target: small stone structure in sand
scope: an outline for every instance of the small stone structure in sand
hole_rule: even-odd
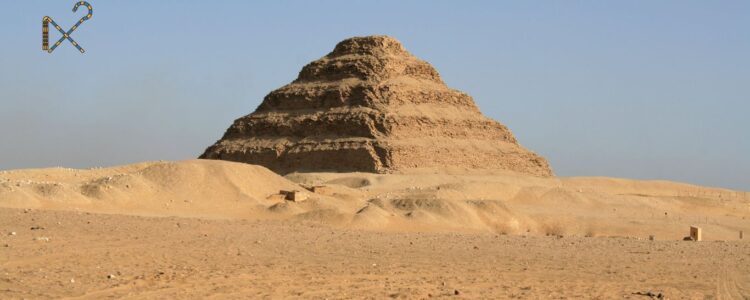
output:
[[[694,241],[702,241],[702,230],[700,227],[694,226],[690,226],[690,238]]]
[[[541,176],[552,176],[552,171],[544,158],[521,147],[507,127],[483,115],[469,95],[447,87],[436,70],[429,64],[406,51],[400,42],[388,36],[353,37],[338,43],[331,53],[305,66],[293,82],[274,91],[266,96],[255,112],[235,120],[220,140],[206,149],[200,158],[227,160],[261,165],[282,174],[298,171],[370,172],[387,173],[416,168],[500,169]]]

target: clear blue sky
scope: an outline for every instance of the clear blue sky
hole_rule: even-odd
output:
[[[84,167],[102,166],[147,160],[195,158],[221,135],[234,119],[253,111],[266,93],[293,80],[303,65],[328,53],[338,41],[351,36],[386,34],[400,39],[411,52],[435,65],[449,86],[470,93],[485,114],[509,126],[525,146],[547,157],[559,176],[597,175],[646,179],[664,179],[750,190],[750,1],[193,1],[91,1],[95,15],[72,35],[88,52],[82,55],[66,41],[52,55],[41,51],[41,18],[47,14],[67,29],[85,12],[72,13],[73,1],[49,1],[7,1],[0,16],[3,45],[0,49],[0,169],[54,166]],[[53,30],[50,37],[54,42],[60,35]]]

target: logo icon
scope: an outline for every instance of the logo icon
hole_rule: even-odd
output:
[[[72,12],[76,12],[80,6],[84,6],[88,9],[88,13],[82,18],[66,32],[49,16],[44,16],[42,22],[42,50],[51,53],[66,39],[82,53],[86,52],[76,41],[72,39],[71,35],[84,21],[88,20],[92,17],[93,11],[92,6],[88,2],[80,1],[75,4]],[[49,29],[48,29],[50,22],[63,36],[51,46],[53,47],[49,47]]]

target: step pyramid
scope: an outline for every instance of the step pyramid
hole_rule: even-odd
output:
[[[487,169],[500,169],[541,176],[552,176],[552,171],[544,158],[521,147],[507,127],[483,115],[469,95],[447,87],[436,70],[428,63],[413,56],[396,39],[386,36],[352,37],[340,42],[331,53],[303,67],[296,80],[268,94],[254,112],[234,121],[219,141],[207,148],[201,158],[227,160],[261,165],[281,174],[293,172],[350,172],[354,171],[388,173],[420,168]]]

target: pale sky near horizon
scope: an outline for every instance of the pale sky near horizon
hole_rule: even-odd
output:
[[[434,65],[448,85],[472,95],[484,114],[508,126],[524,146],[546,157],[558,176],[599,176],[670,180],[750,191],[750,1],[263,1],[91,1],[95,14],[71,35],[88,52],[81,54],[66,41],[50,55],[41,50],[41,18],[47,14],[67,30],[84,12],[72,13],[73,0],[4,2],[0,20],[3,45],[0,49],[0,169],[59,166],[74,167],[104,166],[150,160],[176,160],[194,158],[221,136],[234,119],[253,111],[268,92],[293,80],[303,65],[328,53],[338,41],[353,36],[385,34],[398,38],[410,52]],[[61,36],[53,29],[50,35],[51,43]]]

